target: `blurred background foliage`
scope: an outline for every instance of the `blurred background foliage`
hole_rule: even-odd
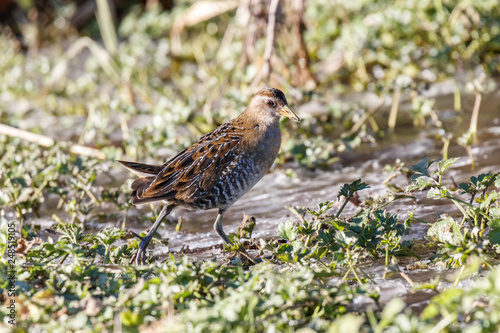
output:
[[[472,83],[472,92],[488,90],[487,80],[498,73],[500,68],[500,7],[496,0],[472,1],[437,0],[431,1],[348,1],[304,0],[284,1],[278,3],[272,56],[267,60],[265,50],[268,38],[269,0],[218,1],[83,1],[7,0],[1,6],[0,61],[0,123],[97,148],[112,160],[125,155],[130,159],[159,160],[192,143],[197,137],[238,114],[250,96],[261,87],[274,86],[284,90],[292,106],[307,104],[301,111],[306,123],[300,126],[285,122],[293,134],[285,145],[279,163],[293,160],[309,167],[325,167],[332,163],[336,152],[377,140],[387,128],[395,128],[395,123],[384,124],[370,116],[379,108],[401,98],[409,98],[415,106],[411,114],[416,124],[442,126],[432,118],[432,101],[422,100],[421,93],[432,83],[449,80],[459,96]],[[337,97],[354,91],[369,93],[380,99],[346,101]],[[333,128],[344,133],[341,140],[335,135],[328,134]],[[262,75],[267,61],[271,69]],[[456,112],[465,111],[457,103]]]

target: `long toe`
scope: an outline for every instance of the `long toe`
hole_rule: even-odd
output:
[[[139,265],[145,265],[146,263],[146,250],[149,243],[149,238],[146,237],[141,240],[137,253],[136,264]]]
[[[146,250],[152,238],[153,237],[148,235],[144,237],[143,237],[136,233],[132,231],[129,231],[133,236],[139,239],[140,239],[140,241],[137,252],[131,257],[130,264],[134,262],[135,260],[136,265],[145,265],[146,263]]]
[[[146,250],[144,249],[139,248],[136,253],[135,258],[135,264],[138,265],[145,265],[146,263],[146,258],[145,260],[146,254]]]
[[[143,238],[143,237],[133,231],[130,230],[129,233],[131,234],[135,237],[141,240],[142,242]]]
[[[254,265],[257,263],[256,260],[256,258],[254,258],[247,253],[243,247],[239,252],[241,256],[242,256],[248,260],[248,261]]]
[[[146,263],[145,257],[145,253],[146,251],[142,249],[139,249],[137,253],[136,261],[136,265],[145,265]]]

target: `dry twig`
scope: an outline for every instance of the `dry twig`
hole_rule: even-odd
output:
[[[178,56],[182,53],[181,32],[187,27],[193,26],[229,11],[238,8],[238,1],[232,0],[222,0],[220,1],[199,1],[190,6],[190,7],[175,19],[171,31],[171,50],[173,55]]]
[[[269,78],[270,74],[270,65],[271,57],[274,45],[275,36],[276,16],[279,0],[271,0],[268,17],[267,35],[266,44],[263,57],[263,65],[250,86],[250,90],[254,90],[254,88],[264,79],[266,82]]]
[[[47,147],[51,147],[55,144],[55,140],[47,136],[42,135],[26,131],[3,124],[0,124],[0,135],[5,135],[11,137],[15,137],[23,139],[30,142],[36,143],[42,146]],[[75,144],[70,147],[70,152],[74,154],[79,155],[89,156],[101,159],[105,159],[106,158],[105,154],[101,151],[97,149],[85,146]]]

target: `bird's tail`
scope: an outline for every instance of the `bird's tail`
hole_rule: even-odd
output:
[[[142,178],[148,177],[155,176],[162,170],[161,166],[152,165],[133,162],[123,161],[117,161],[120,163],[124,166],[131,172]]]
[[[154,176],[150,176],[152,177],[139,178],[133,181],[131,185],[132,191],[131,195],[132,197],[132,203],[135,204],[140,204],[157,201],[162,200],[162,198],[155,197],[149,198],[143,198],[141,197],[143,193],[149,186],[154,180],[155,178]]]
[[[152,165],[132,162],[122,161],[118,161],[130,171],[140,177],[134,181],[131,185],[132,191],[132,204],[139,204],[161,200],[161,198],[140,198],[145,189],[153,182],[157,175],[161,170],[161,166]]]

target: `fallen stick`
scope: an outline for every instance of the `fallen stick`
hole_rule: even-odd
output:
[[[5,135],[11,137],[15,137],[23,139],[30,142],[36,143],[42,146],[47,147],[51,147],[55,145],[55,140],[47,136],[42,135],[23,130],[0,123],[0,135]],[[101,151],[97,149],[85,146],[75,144],[70,147],[70,152],[77,155],[81,155],[94,157],[100,159],[105,159],[106,155]]]

